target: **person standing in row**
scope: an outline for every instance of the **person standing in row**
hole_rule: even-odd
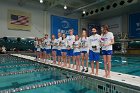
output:
[[[88,49],[89,51],[88,46],[88,39],[86,29],[83,29],[82,33],[82,37],[80,38],[81,46],[81,52],[82,66],[83,67],[82,72],[86,71],[84,72],[88,72],[88,51],[89,53]],[[84,65],[84,61],[86,61],[86,69],[85,71]]]
[[[52,53],[53,63],[56,64],[56,58],[57,46],[57,38],[56,40],[55,35],[52,35],[51,46],[52,44]]]
[[[75,41],[73,46],[74,48],[74,53],[73,54],[75,58],[73,59],[76,59],[72,61],[76,62],[76,70],[80,71],[80,64],[81,66],[80,61],[80,43],[78,35],[75,36]],[[74,63],[73,66],[75,65]]]
[[[104,25],[103,28],[103,32],[101,36],[101,40],[102,44],[101,43],[102,47],[102,53],[104,61],[105,74],[104,78],[105,77],[109,78],[110,77],[111,63],[111,56],[113,52],[112,50],[112,46],[114,43],[114,37],[112,32],[109,32],[109,28],[108,25]]]
[[[70,35],[68,35],[66,39],[67,39],[67,57],[68,55],[67,60],[68,64],[68,68],[71,68],[70,60],[72,57],[74,62],[73,51],[73,44],[75,40],[75,36],[73,34],[74,30],[72,29],[69,30]]]
[[[92,28],[92,34],[89,38],[89,60],[91,64],[92,71],[91,74],[94,74],[94,60],[96,63],[96,74],[94,75],[98,75],[99,64],[100,54],[100,44],[101,36],[97,34],[97,29],[96,28]]]
[[[58,65],[61,65],[61,55],[62,57],[61,52],[61,48],[60,44],[61,46],[62,36],[61,38],[61,33],[59,31],[58,35],[57,44],[57,51],[56,55],[58,60]]]
[[[61,47],[61,51],[63,64],[62,66],[65,67],[67,66],[66,60],[67,56],[67,42],[66,35],[64,34],[62,34],[62,40],[60,45]]]
[[[35,37],[34,45],[35,49],[34,49],[36,56],[35,60],[38,60],[39,58],[39,52],[37,50],[39,46],[38,37]]]
[[[45,46],[45,60],[46,58],[45,62],[49,61],[48,62],[50,61],[51,48],[51,43],[50,45],[51,40],[52,39],[48,38],[48,34],[45,34],[45,38],[44,42]]]

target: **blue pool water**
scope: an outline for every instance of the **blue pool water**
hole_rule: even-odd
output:
[[[67,79],[72,78],[74,78],[78,76],[78,74],[51,67],[49,66],[34,62],[20,58],[15,57],[7,55],[0,55],[0,91],[12,89],[21,88],[28,86],[33,86],[37,84],[41,84],[43,83],[50,82]],[[97,89],[95,86],[95,88],[87,86],[89,82],[81,80],[78,80],[69,82],[66,83],[58,84],[50,86],[44,87],[21,91],[20,93],[98,93],[96,89]],[[112,71],[114,71],[128,74],[140,76],[140,59],[139,57],[129,56],[125,57],[119,56],[113,56],[112,59]],[[102,69],[104,68],[103,63],[103,59],[101,59],[100,62],[100,69]],[[16,73],[16,72],[18,73],[13,75],[8,73]],[[25,71],[24,73],[20,73],[18,72],[23,72],[21,71]],[[32,72],[27,72],[29,71],[34,71]],[[3,74],[4,76],[1,75]],[[52,69],[49,69],[50,68]]]
[[[6,55],[0,55],[0,75],[4,74],[6,76],[0,76],[0,91],[7,91],[10,89],[22,88],[28,86],[33,86],[35,85],[44,83],[49,82],[71,78],[77,77],[78,75],[74,73],[71,73],[67,71],[63,71],[56,68],[55,68],[41,64],[37,63],[27,60],[19,58]],[[45,87],[29,90],[23,91],[20,93],[75,93],[96,93],[95,90],[88,88],[82,85],[80,85],[80,83],[72,81],[67,83],[61,84]],[[35,72],[19,73],[13,75],[11,74],[6,74],[9,73],[14,73],[24,71],[32,71],[37,70],[40,69],[46,69],[48,70],[44,71],[43,70]],[[51,68],[53,69],[48,69]],[[25,64],[22,64],[23,63]],[[11,66],[13,67],[10,67]],[[82,91],[84,92],[81,92]]]
[[[112,62],[112,71],[117,72],[128,74],[133,75],[140,76],[140,57],[136,56],[113,56],[112,59],[111,64]],[[103,63],[103,59],[101,59],[100,62],[100,69],[104,69]]]

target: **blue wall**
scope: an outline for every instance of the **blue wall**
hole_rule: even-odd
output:
[[[69,33],[69,29],[72,28],[74,29],[74,33],[75,35],[78,34],[78,19],[74,19],[62,17],[53,15],[51,15],[51,35],[54,34],[57,38],[57,34],[58,32],[65,33],[67,36]]]
[[[135,38],[133,39],[138,38],[140,38],[140,13],[136,13],[134,14],[130,14],[129,17],[129,33],[128,34],[129,38]]]

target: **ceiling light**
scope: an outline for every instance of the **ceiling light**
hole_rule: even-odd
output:
[[[64,9],[67,9],[67,6],[65,4]]]
[[[87,12],[83,11],[83,15],[84,14]]]
[[[43,0],[40,0],[40,3],[43,3]]]

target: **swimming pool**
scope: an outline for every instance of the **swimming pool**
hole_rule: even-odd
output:
[[[124,93],[124,90],[126,92],[125,93],[138,93],[140,92],[136,90],[132,90],[132,92],[129,88],[120,86],[121,85],[116,85],[113,83],[107,82],[94,78],[88,77],[90,76],[85,76],[82,74],[80,74],[62,69],[53,67],[53,66],[43,64],[28,60],[8,55],[0,55],[0,93],[13,93],[17,92],[24,93]],[[117,63],[113,63],[114,68]],[[114,62],[116,60],[115,58],[117,57],[113,57]],[[101,62],[101,69],[103,64]],[[126,91],[130,90],[127,92]]]
[[[53,90],[56,92],[60,93],[60,91],[63,91],[61,93],[68,93],[70,87],[72,91],[70,92],[69,93],[73,93],[74,90],[73,89],[75,88],[76,89],[78,88],[78,90],[75,90],[75,91],[77,91],[82,89],[85,88],[84,86],[81,86],[81,89],[80,88],[78,88],[78,86],[80,86],[80,84],[73,81],[72,80],[80,75],[59,69],[42,64],[20,58],[10,56],[9,55],[0,55],[0,93],[11,93],[11,92],[21,91],[20,89],[30,88],[27,91],[22,91],[23,93],[42,93],[45,92],[54,93]],[[63,82],[63,84],[51,86],[34,89],[35,88],[41,84],[50,83],[56,81],[56,82],[59,81],[60,83]],[[89,88],[86,88],[86,90],[95,91]],[[68,80],[73,82],[69,82],[69,83],[64,83],[67,80],[68,81]],[[65,88],[64,89],[61,89],[62,87],[65,86]],[[30,87],[33,87],[33,89],[31,90]],[[87,93],[87,92],[82,92],[82,93]],[[81,93],[81,92],[77,92],[77,93]],[[71,88],[71,86],[74,86]],[[59,80],[61,80],[60,82]],[[77,85],[77,88],[76,88]]]
[[[117,72],[133,75],[140,76],[140,57],[138,56],[122,56],[116,55],[115,57],[115,54],[112,58],[112,62],[111,60],[112,64],[112,69],[111,70],[115,72]],[[101,59],[100,62],[100,69],[104,69],[103,63],[103,59]]]

